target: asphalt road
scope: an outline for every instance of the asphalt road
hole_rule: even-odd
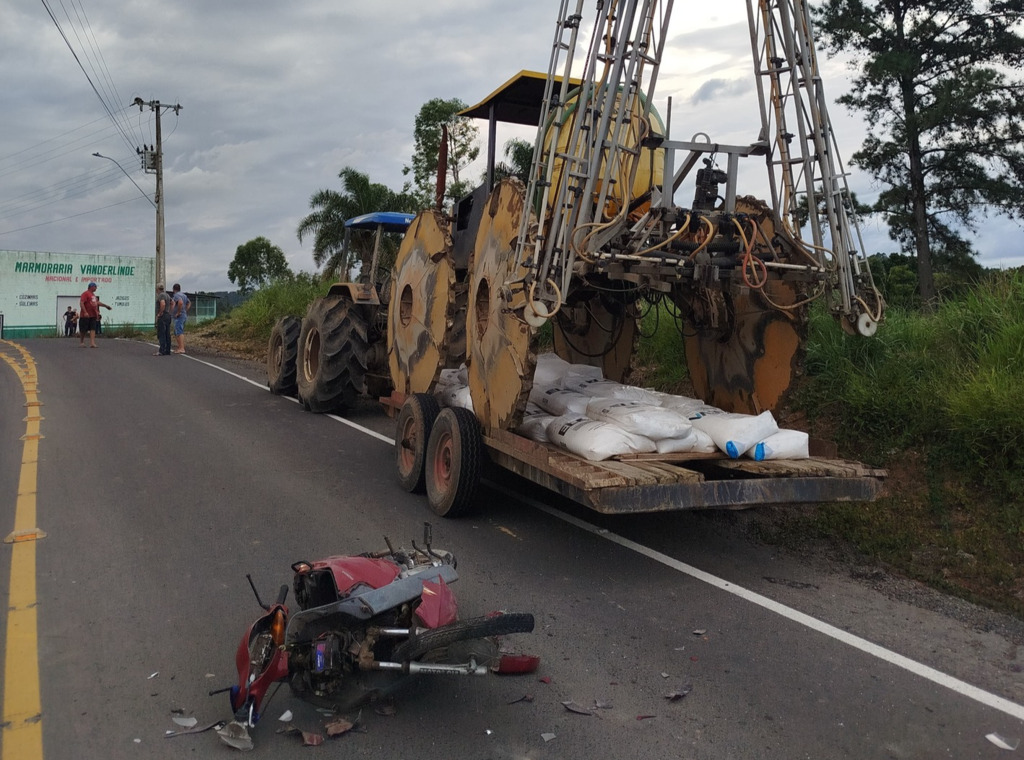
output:
[[[46,536],[35,543],[42,754],[45,759],[227,757],[235,754],[211,732],[165,739],[176,709],[208,722],[231,717],[227,697],[206,692],[233,682],[234,650],[247,624],[260,612],[244,578],[249,571],[266,598],[290,578],[292,561],[383,548],[383,535],[406,545],[432,520],[435,544],[456,552],[461,577],[455,588],[464,615],[503,609],[534,612],[538,630],[520,637],[522,647],[543,657],[538,675],[482,679],[423,678],[399,693],[393,716],[364,709],[361,730],[309,750],[294,736],[278,735],[276,717],[289,703],[283,688],[254,732],[256,757],[358,756],[372,758],[997,758],[1007,754],[985,738],[992,731],[1010,740],[1024,738],[1024,656],[1004,627],[980,631],[977,618],[881,592],[843,568],[802,560],[747,541],[729,516],[690,514],[602,518],[510,480],[486,488],[478,515],[458,520],[433,519],[422,498],[402,492],[392,471],[391,422],[371,404],[351,415],[352,424],[303,412],[293,401],[267,393],[259,366],[223,359],[188,356],[152,357],[152,345],[104,338],[94,351],[68,339],[21,341],[35,361],[42,415],[35,520]],[[0,363],[0,534],[13,529],[25,421],[25,396],[18,373]],[[0,594],[12,591],[11,545],[0,545]],[[562,706],[566,701],[596,710],[584,716]],[[664,695],[690,685],[686,698],[671,702]]]

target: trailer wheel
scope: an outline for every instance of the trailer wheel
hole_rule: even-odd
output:
[[[298,347],[297,380],[299,396],[306,408],[317,413],[339,412],[351,407],[364,390],[368,344],[368,320],[361,308],[355,305],[347,295],[334,295],[313,301],[302,324]]]
[[[478,421],[472,411],[462,408],[451,407],[441,410],[435,422],[428,441],[426,451],[425,479],[428,504],[435,513],[443,517],[455,517],[463,515],[472,510],[483,463],[483,442]]]
[[[409,396],[403,405],[397,418],[395,442],[396,464],[399,480],[403,488],[410,493],[425,493],[425,471],[427,443],[440,410],[438,402],[435,397],[429,394],[422,393]]]
[[[268,386],[271,392],[277,395],[294,395],[297,390],[297,359],[301,320],[293,316],[285,316],[278,320],[272,329],[269,340],[267,362]]]

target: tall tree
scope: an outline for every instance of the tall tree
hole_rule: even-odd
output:
[[[237,247],[235,255],[228,269],[229,280],[237,285],[242,293],[248,293],[274,280],[291,276],[291,272],[282,249],[272,243],[267,237],[259,236]]]
[[[344,253],[345,223],[348,219],[368,213],[382,211],[416,212],[419,208],[418,200],[409,193],[393,191],[385,185],[371,182],[369,176],[347,166],[339,174],[343,192],[327,189],[318,190],[310,198],[311,213],[301,220],[296,233],[301,244],[305,236],[313,235],[313,259],[317,267],[324,266],[324,277],[339,277],[348,280],[356,264],[368,264],[372,256],[373,246],[373,233],[355,230],[351,235],[348,256]]]
[[[521,138],[511,138],[504,144],[503,151],[506,160],[495,164],[495,181],[506,178],[515,177],[528,184],[532,165],[534,146],[531,142]]]
[[[445,100],[434,98],[423,105],[416,117],[414,125],[414,150],[411,165],[403,167],[403,174],[413,176],[413,182],[404,188],[415,193],[423,208],[434,206],[439,153],[443,131],[442,127],[447,127],[448,144],[447,175],[445,198],[455,202],[470,190],[470,181],[461,178],[462,171],[479,156],[479,147],[476,143],[479,130],[470,119],[458,116],[458,112],[466,108],[466,104],[458,99]]]
[[[838,101],[865,116],[870,134],[852,160],[886,186],[873,208],[887,217],[891,238],[916,259],[921,297],[927,307],[935,300],[934,267],[948,262],[963,270],[976,253],[964,236],[990,211],[1019,219],[1024,213],[1024,85],[1011,74],[1024,63],[1024,8],[1020,0],[826,0],[815,14],[824,48],[835,53],[851,53],[856,74],[851,91]]]

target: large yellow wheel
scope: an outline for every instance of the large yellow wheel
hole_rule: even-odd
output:
[[[673,297],[680,306],[688,323],[684,340],[689,373],[696,394],[708,403],[729,411],[753,414],[774,409],[783,402],[795,376],[801,371],[808,319],[805,286],[785,280],[774,270],[763,270],[764,284],[757,288],[746,287],[744,282],[734,282],[723,291],[708,291],[679,298],[680,290],[673,291]],[[765,204],[752,198],[739,198],[736,211],[757,218],[765,240],[772,240],[777,247],[774,253],[783,262],[804,263],[794,245],[776,234],[772,215]]]
[[[491,193],[480,222],[470,272],[467,311],[467,361],[470,391],[475,411],[485,430],[514,428],[520,422],[532,386],[536,360],[536,332],[522,318],[527,298],[521,282],[526,270],[515,268],[515,249],[522,215],[525,211],[525,188],[519,180],[502,180]]]
[[[420,213],[410,225],[397,254],[393,275],[388,315],[388,358],[390,375],[395,389],[405,394],[429,392],[447,361],[455,311],[455,270],[451,254],[452,246],[449,224],[439,212],[428,210]]]

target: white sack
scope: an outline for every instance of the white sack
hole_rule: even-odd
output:
[[[809,435],[803,431],[785,429],[781,429],[777,432],[758,443],[747,452],[747,456],[759,461],[781,459],[805,459],[809,457]]]
[[[574,390],[558,388],[540,388],[534,385],[529,397],[530,402],[536,404],[551,414],[558,416],[568,414],[585,415],[586,407],[591,398]]]
[[[471,394],[468,385],[448,385],[444,386],[438,385],[434,395],[438,399],[439,403],[442,407],[460,407],[473,411],[473,404]]]
[[[591,401],[587,407],[587,416],[596,420],[612,423],[629,432],[644,436],[656,441],[668,438],[685,438],[693,429],[687,417],[675,411],[658,406],[630,401],[617,401],[613,399],[598,398]]]
[[[592,420],[581,416],[567,415],[554,419],[548,426],[547,432],[549,441],[573,453],[592,461],[599,461],[618,455],[634,453],[650,453],[656,450],[654,442],[647,438],[630,433],[609,423]]]
[[[439,379],[437,385],[442,386],[458,385],[463,386],[468,385],[468,371],[467,367],[464,363],[458,368],[441,369]]]
[[[517,432],[521,435],[535,441],[542,442],[548,442],[547,427],[556,417],[548,413],[539,406],[529,403],[525,411],[522,423],[517,427]]]
[[[694,427],[689,435],[681,438],[671,438],[656,441],[657,452],[661,454],[676,453],[715,453],[719,451],[714,441],[707,433]]]
[[[731,413],[707,414],[690,420],[693,427],[702,430],[711,436],[718,448],[733,458],[738,458],[757,443],[778,432],[779,428],[770,411],[766,411],[759,415],[751,415]]]
[[[581,385],[590,382],[604,380],[602,368],[584,364],[569,364],[563,374],[561,386],[570,389],[579,390]]]
[[[554,353],[553,352],[538,354],[536,368],[534,374],[534,385],[546,388],[561,387],[564,374],[571,364]]]
[[[722,411],[705,403],[701,400],[678,395],[662,394],[660,397],[661,406],[667,409],[671,409],[689,417],[695,416],[696,414],[719,413]]]
[[[657,392],[629,385],[625,385],[614,381],[601,379],[581,382],[573,388],[589,397],[614,399],[618,401],[633,401],[653,405],[660,405],[660,400]]]

